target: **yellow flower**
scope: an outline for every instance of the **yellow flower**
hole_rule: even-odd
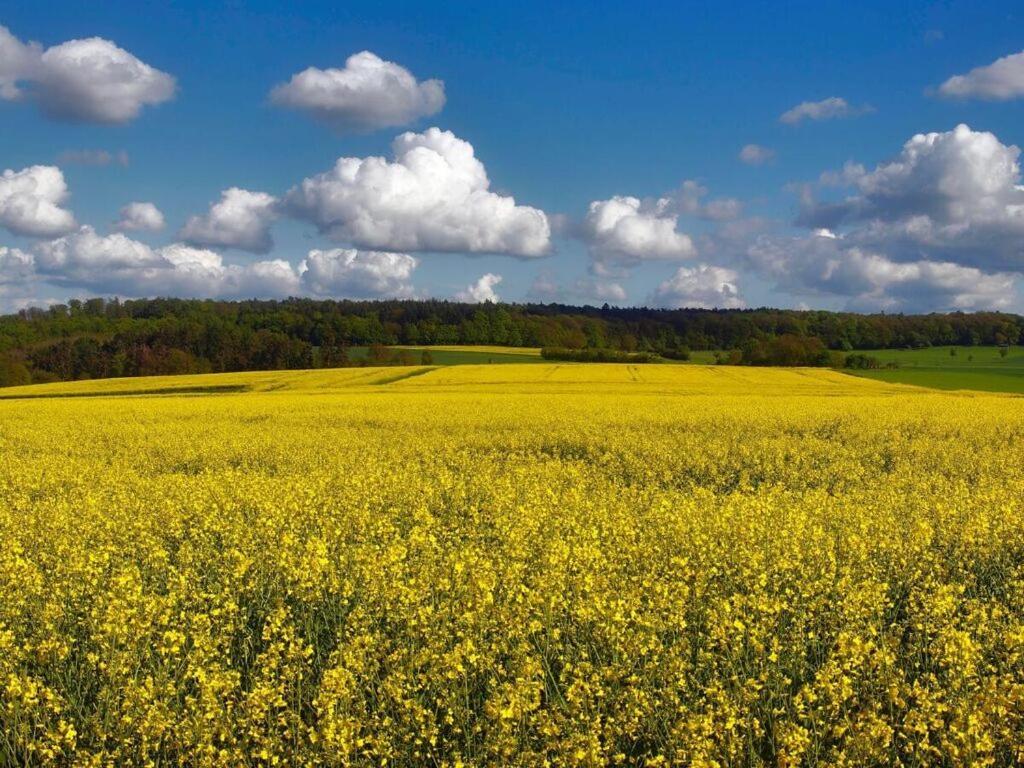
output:
[[[725,765],[1013,764],[1024,759],[1024,464],[1024,400],[1014,397],[931,392],[820,371],[649,365],[452,366],[397,380],[392,369],[255,373],[51,385],[49,394],[188,387],[191,396],[54,397],[0,402],[0,765],[141,765]],[[202,388],[222,384],[249,390],[195,396]]]

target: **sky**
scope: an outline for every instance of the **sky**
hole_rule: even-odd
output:
[[[1024,191],[1018,145],[1024,141],[1024,8],[1014,2],[859,3],[853,14],[848,3],[522,3],[0,2],[0,312],[93,296],[413,298],[677,307],[781,307],[903,312],[998,309],[1024,312]]]

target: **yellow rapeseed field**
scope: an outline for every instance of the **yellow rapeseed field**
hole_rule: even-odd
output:
[[[536,364],[264,373],[62,384],[0,391],[0,420],[0,764],[105,766],[372,765],[647,765],[725,766],[1014,765],[1024,757],[1024,398],[917,390],[820,371],[717,367]]]

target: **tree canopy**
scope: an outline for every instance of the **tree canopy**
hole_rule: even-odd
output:
[[[782,361],[808,359],[807,349],[820,357],[823,350],[845,351],[955,344],[964,346],[1019,344],[1024,336],[1024,317],[997,312],[914,315],[759,309],[729,310],[628,308],[539,304],[473,304],[431,300],[344,301],[307,299],[231,301],[169,299],[108,300],[97,298],[20,311],[0,318],[0,384],[117,376],[314,367],[350,364],[348,346],[476,344],[649,352],[675,358],[689,350],[738,350],[754,364],[768,353]]]

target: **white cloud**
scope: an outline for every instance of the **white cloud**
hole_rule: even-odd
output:
[[[19,249],[0,246],[0,287],[8,285],[26,282],[32,277],[34,270],[34,259],[32,255]]]
[[[33,101],[47,116],[65,120],[117,124],[135,119],[144,106],[160,104],[172,98],[176,88],[174,77],[152,67],[110,41],[98,37],[71,40],[44,50],[36,43],[23,44],[5,28],[0,26],[0,99]]]
[[[562,290],[550,270],[541,270],[534,279],[526,295],[530,300],[545,303],[562,301]]]
[[[102,236],[86,225],[74,233],[36,246],[35,267],[37,276],[49,283],[103,293],[131,296],[254,297],[281,297],[297,294],[301,289],[300,274],[287,262],[280,259],[240,265],[226,264],[218,253],[178,243],[155,249],[119,233]]]
[[[652,302],[657,305],[675,308],[741,308],[746,306],[737,286],[738,273],[733,270],[717,266],[702,264],[693,268],[680,267],[671,278],[659,284],[652,297]]]
[[[676,201],[667,197],[652,201],[642,201],[636,197],[615,196],[609,199],[591,202],[583,224],[582,234],[595,258],[633,262],[651,259],[681,259],[693,257],[697,252],[689,235],[677,231],[678,209]]]
[[[131,202],[120,209],[120,219],[116,225],[117,229],[124,231],[143,231],[154,232],[162,230],[165,225],[164,216],[154,203],[148,202]]]
[[[106,150],[84,149],[82,150],[66,150],[58,155],[58,162],[62,164],[71,164],[93,166],[106,166],[114,164],[124,167],[129,166],[129,155],[124,149],[113,153]]]
[[[861,310],[923,311],[1001,309],[1009,307],[1014,298],[1014,275],[1002,272],[989,272],[944,261],[921,259],[906,262],[894,261],[883,254],[855,246],[826,229],[806,237],[787,237],[759,236],[746,251],[746,263],[764,276],[775,280],[777,288],[796,294],[830,295],[845,298],[850,309]]]
[[[303,286],[314,295],[350,298],[409,297],[414,294],[410,280],[419,261],[408,254],[348,249],[327,250],[310,250],[301,268]]]
[[[286,272],[278,273],[279,283],[268,287],[264,275],[266,265],[254,264],[245,266],[225,265],[221,256],[215,252],[176,243],[153,251],[158,263],[120,276],[101,273],[98,288],[135,295],[170,295],[206,298],[251,297],[278,297],[288,295],[297,283],[297,277],[289,267]]]
[[[570,288],[569,295],[577,299],[581,299],[585,301],[606,302],[617,304],[624,304],[627,299],[627,293],[622,284],[614,280],[598,278],[586,277],[574,282]]]
[[[172,98],[176,88],[174,77],[153,68],[111,42],[99,37],[70,41],[46,50],[41,57],[42,66],[35,92],[39,103],[44,112],[57,118],[105,123],[124,123],[136,118],[144,106],[160,104]]]
[[[41,47],[35,43],[24,44],[19,40],[5,27],[0,24],[0,99],[7,100],[15,100],[21,98],[24,94],[18,84],[23,81],[37,68],[42,52]]]
[[[656,199],[619,196],[591,202],[584,219],[576,229],[576,234],[588,244],[595,266],[601,264],[603,269],[610,269],[609,261],[628,266],[647,260],[673,260],[693,258],[698,251],[691,236],[679,230],[679,216],[683,215],[713,222],[731,222],[740,216],[743,206],[738,199],[726,197],[706,200],[708,189],[694,180],[684,180],[678,189]]]
[[[937,89],[940,95],[950,98],[974,98],[990,100],[1008,100],[1024,97],[1024,51],[1003,57],[990,64],[970,70],[967,74],[950,77]]]
[[[666,212],[674,211],[706,220],[719,222],[724,221],[730,221],[738,218],[742,211],[742,204],[736,198],[717,198],[703,202],[708,192],[707,188],[693,180],[684,180],[677,191],[659,200],[656,205],[660,205]]]
[[[542,210],[516,204],[514,198],[489,191],[490,182],[483,164],[475,157],[472,145],[447,131],[432,128],[421,134],[407,132],[397,137],[392,144],[394,161],[382,157],[340,158],[331,170],[302,181],[286,195],[286,207],[295,217],[312,222],[319,230],[337,241],[350,243],[362,248],[395,251],[435,251],[509,254],[528,257],[545,255],[550,247],[550,223]]]
[[[986,273],[976,268],[946,262],[922,261],[909,263],[883,264],[889,278],[882,282],[885,295],[879,303],[873,295],[861,300],[860,308],[876,307],[887,309],[904,309],[908,311],[955,310],[1009,309],[1015,298],[1015,275],[1004,273]]]
[[[149,246],[118,233],[101,237],[91,226],[83,226],[76,232],[55,240],[41,243],[36,246],[38,256],[37,263],[41,270],[50,273],[74,277],[87,276],[90,270],[133,269],[160,264],[160,259]]]
[[[277,216],[277,199],[270,194],[235,188],[222,191],[221,200],[211,206],[207,215],[190,217],[181,232],[181,238],[192,245],[235,248],[256,253],[267,253],[274,246],[269,227]]]
[[[527,295],[531,300],[544,303],[590,302],[624,304],[627,299],[627,294],[623,286],[606,275],[602,276],[596,274],[599,270],[594,270],[596,276],[589,276],[578,279],[565,287],[559,285],[552,273],[544,269],[536,276],[529,289]]]
[[[409,70],[393,62],[387,61],[367,50],[348,57],[344,68],[319,69],[311,67],[293,76],[288,83],[279,85],[271,91],[270,97],[272,104],[302,110],[340,132],[359,132],[407,124],[440,111],[445,103],[444,82],[434,79],[418,82]]]
[[[491,273],[486,273],[465,289],[456,293],[455,297],[457,301],[473,303],[497,302],[501,299],[493,289],[502,282],[503,276]]]
[[[796,125],[806,120],[817,121],[858,116],[873,111],[872,107],[866,105],[859,107],[853,107],[844,99],[840,97],[830,97],[817,102],[806,101],[784,112],[779,119],[783,124]]]
[[[218,295],[226,297],[284,297],[298,295],[302,292],[301,277],[288,261],[281,259],[274,259],[242,265],[229,265],[224,268],[224,280]]]
[[[858,183],[868,172],[862,164],[847,161],[840,171],[829,170],[820,174],[819,185],[827,187],[850,186]],[[806,184],[802,190],[804,201],[813,203],[813,187]]]
[[[20,171],[6,170],[0,176],[0,225],[15,234],[36,237],[51,237],[71,230],[75,225],[75,219],[71,212],[60,206],[68,196],[68,190],[61,170],[53,166],[31,166]]]
[[[907,141],[898,157],[869,171],[852,164],[832,181],[853,187],[855,193],[836,203],[806,203],[798,221],[809,227],[836,230],[846,225],[845,237],[853,244],[883,252],[896,260],[913,261],[925,256],[978,267],[984,270],[1024,269],[1024,187],[1020,185],[1019,147],[1002,144],[995,135],[960,125],[950,132],[919,134]]]
[[[134,289],[149,270],[159,270],[166,267],[166,262],[148,246],[118,233],[106,236],[98,235],[90,226],[84,226],[76,232],[52,241],[36,245],[36,271],[51,283],[89,288],[108,289],[113,292],[140,293]]]
[[[775,150],[754,143],[743,146],[738,156],[741,161],[749,165],[761,165],[769,161],[775,157]]]
[[[302,295],[360,298],[410,297],[415,294],[410,280],[419,261],[409,254],[359,251],[349,249],[311,250],[303,261],[294,266],[283,258],[239,264],[226,263],[219,253],[178,242],[156,249],[120,233],[101,235],[88,225],[69,235],[35,245],[35,254],[0,247],[0,285],[38,283],[106,295],[135,296],[173,296],[207,298],[279,298]]]

